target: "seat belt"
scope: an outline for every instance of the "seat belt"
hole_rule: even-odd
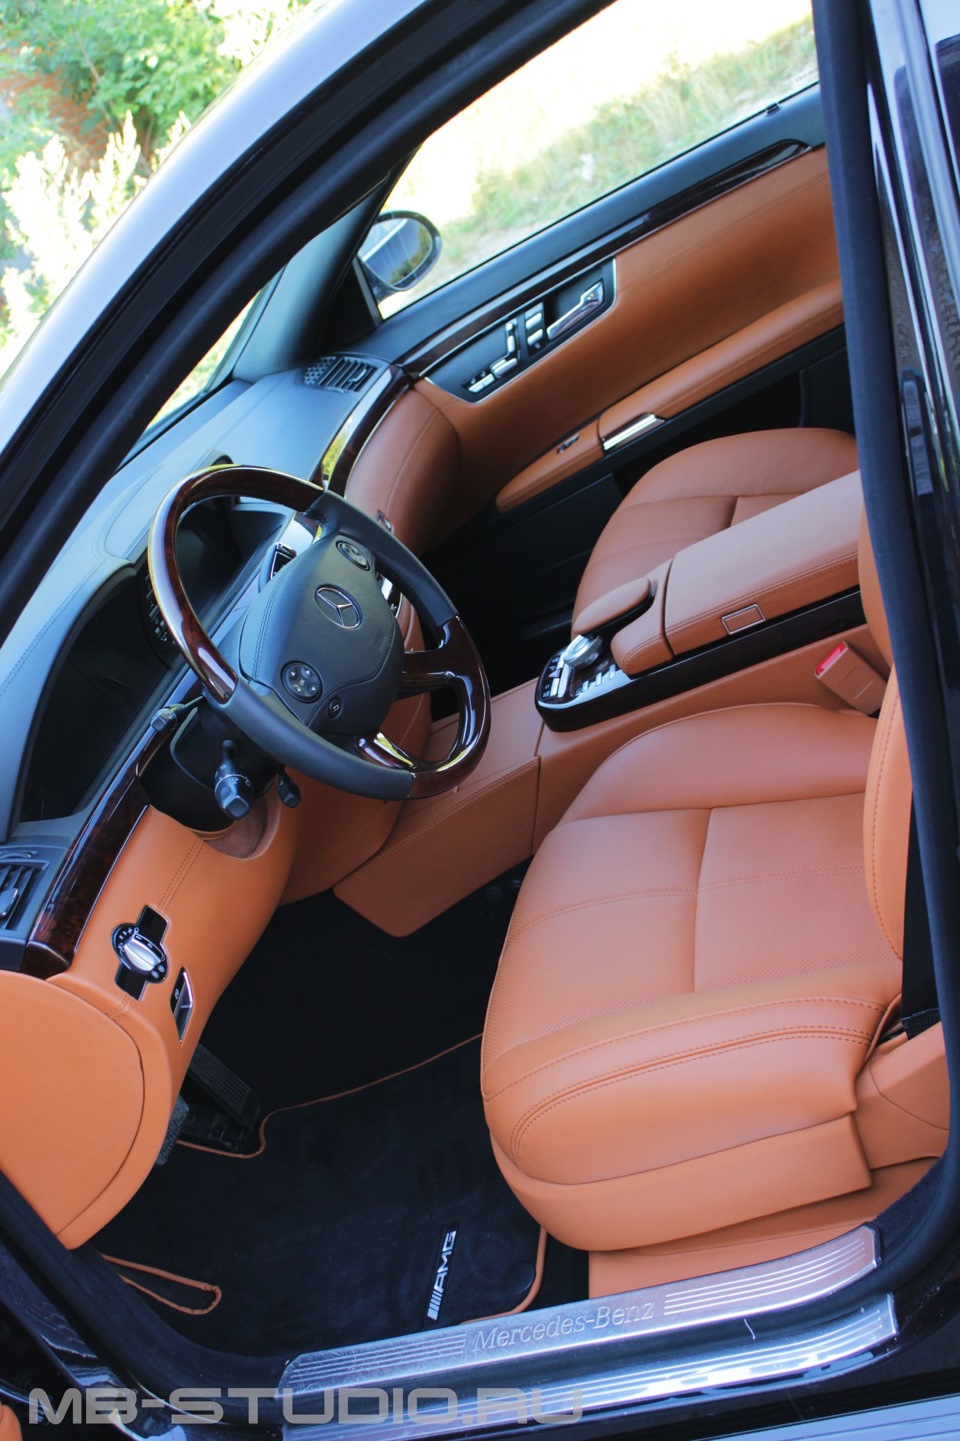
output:
[[[915,812],[911,808],[905,893],[901,1024],[908,1037],[916,1036],[938,1022],[940,1018],[928,914],[926,906]]]

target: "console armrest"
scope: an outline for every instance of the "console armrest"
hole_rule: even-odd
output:
[[[646,608],[652,598],[650,577],[645,576],[625,583],[587,605],[574,618],[572,628],[573,634],[587,636],[606,631],[614,633],[636,616],[637,612]]]
[[[746,519],[681,551],[646,576],[617,588],[577,613],[575,639],[546,663],[537,685],[536,706],[552,730],[576,729],[683,692],[828,637],[837,639],[864,622],[859,590],[858,551],[862,498],[859,473],[854,472]],[[861,705],[846,689],[838,691],[848,704]]]
[[[634,676],[672,660],[673,656],[665,636],[665,598],[667,594],[672,562],[666,561],[652,572],[650,579],[654,597],[652,605],[640,616],[615,634],[611,642],[611,652],[616,663],[625,674]]]
[[[857,557],[862,495],[859,473],[854,472],[751,518],[679,551],[672,562],[665,603],[665,634],[671,650],[677,655],[695,650],[767,621],[822,601],[858,585]]]

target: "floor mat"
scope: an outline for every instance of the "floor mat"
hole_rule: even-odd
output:
[[[408,937],[392,937],[360,916],[329,892],[281,907],[215,1009],[204,1030],[203,1043],[256,1090],[264,1111],[349,1088],[404,1068],[482,1031],[486,1006],[524,867],[519,867],[455,905]]]
[[[101,1252],[219,1289],[220,1301],[202,1316],[157,1305],[169,1323],[195,1342],[240,1354],[288,1354],[402,1334],[512,1310],[525,1299],[534,1278],[541,1230],[517,1202],[496,1168],[484,1120],[479,1085],[479,1039],[474,1039],[404,1073],[336,1097],[276,1112],[264,1124],[264,1149],[256,1156],[238,1159],[178,1144],[166,1166],[156,1168],[131,1203],[93,1242]]]

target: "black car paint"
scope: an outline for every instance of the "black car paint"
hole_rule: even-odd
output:
[[[892,623],[910,731],[923,742],[914,755],[918,817],[944,1007],[954,1036],[960,1035],[956,981],[945,961],[960,927],[956,909],[956,793],[946,702],[956,700],[956,673],[945,673],[943,657],[956,643],[957,617],[937,586],[925,590],[922,567],[933,562],[931,535],[915,543],[901,419],[889,398],[899,390],[889,317],[876,302],[886,283],[881,218],[867,165],[871,147],[864,48],[874,94],[891,93],[890,53],[898,43],[889,7],[878,1],[875,11],[882,21],[878,54],[871,49],[866,8],[833,6],[819,5],[818,24],[854,373],[854,394],[868,485],[868,504],[885,590],[894,601]],[[105,297],[96,293],[101,273],[95,266],[56,325],[48,326],[4,391],[1,539],[9,559],[0,589],[0,616],[11,616],[18,588],[44,568],[56,543],[165,389],[167,378],[195,357],[243,290],[283,254],[265,235],[239,244],[243,259],[232,286],[201,217],[203,290],[197,287],[196,329],[174,346],[169,339],[176,285],[148,282],[149,245],[133,256],[90,343],[109,346],[138,290],[153,301],[142,316],[145,331],[95,373],[101,387],[144,356],[149,344],[164,352],[165,362],[142,388],[117,391],[79,424],[90,394],[79,374],[89,320]],[[265,1368],[196,1352],[143,1314],[96,1256],[63,1252],[6,1182],[0,1181],[0,1293],[68,1378],[83,1382],[116,1374],[98,1353],[140,1353],[140,1379],[155,1385],[172,1375],[210,1385],[263,1385]],[[883,1281],[895,1277],[903,1340],[923,1341],[948,1320],[957,1331],[956,1146],[952,1141],[945,1162],[882,1223],[887,1255]],[[724,1434],[823,1408],[826,1413],[876,1402],[885,1364],[896,1395],[908,1394],[913,1383],[895,1359],[815,1389],[785,1382],[757,1393],[724,1391],[679,1406],[663,1401],[639,1414],[615,1413],[580,1427],[580,1434]],[[265,186],[221,239],[235,244],[269,199]],[[956,473],[942,464],[949,481],[938,494],[947,531],[956,525]],[[931,1391],[954,1381],[944,1368],[955,1356],[953,1335],[937,1357],[940,1373],[916,1383]],[[557,28],[590,8],[570,5],[554,11]],[[351,178],[372,172],[371,162],[352,152]],[[304,201],[301,226],[290,231],[290,248],[303,236],[311,209]],[[418,18],[455,12],[454,4],[421,7]],[[956,556],[948,554],[948,583],[960,594]],[[37,1285],[43,1275],[57,1278],[59,1293],[52,1298]],[[73,451],[81,456],[69,485],[61,473]],[[17,540],[29,533],[33,548],[27,557],[14,555]],[[50,394],[64,407],[55,427],[45,399]],[[931,604],[943,644],[938,656],[931,635]],[[102,450],[87,440],[101,426],[109,438]],[[491,20],[509,7],[475,5]],[[913,1352],[914,1372],[924,1379],[923,1352]],[[891,144],[882,104],[876,122]],[[529,34],[510,54],[520,54],[534,43]],[[924,703],[932,695],[946,697],[943,706]],[[531,6],[544,31],[543,7]],[[245,1402],[232,1412],[242,1422]],[[230,104],[245,103],[242,89]]]
[[[947,724],[949,698],[958,683],[937,657],[935,636],[943,629],[955,649],[959,616],[947,596],[956,594],[956,557],[948,588],[937,597],[932,614],[923,581],[924,558],[915,541],[916,491],[908,470],[900,405],[904,328],[887,308],[886,296],[907,290],[891,227],[896,221],[897,196],[885,196],[882,165],[874,186],[874,152],[881,135],[890,165],[908,163],[900,148],[898,104],[929,84],[930,72],[921,64],[905,69],[900,30],[919,20],[917,8],[878,0],[874,37],[860,35],[860,16],[819,6],[821,52],[827,61],[823,86],[825,117],[834,145],[830,152],[856,414],[865,484],[865,502],[896,655],[914,779],[915,806],[953,1097],[956,1106],[958,1011],[957,977],[949,961],[960,920],[960,889],[957,885],[957,777],[952,758],[956,734]],[[920,1270],[955,1227],[955,1197],[960,1178],[955,1129],[936,1173],[940,1182],[929,1199],[923,1228],[899,1225],[896,1206],[885,1231],[885,1247],[897,1280]],[[956,506],[958,474],[943,469],[942,504],[949,510]],[[927,169],[927,156],[916,149],[908,162]],[[841,84],[840,73],[861,82]]]

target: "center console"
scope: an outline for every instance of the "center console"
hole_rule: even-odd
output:
[[[787,703],[875,711],[882,695],[884,661],[864,624],[858,585],[857,558],[862,499],[856,475],[780,505],[679,552],[672,560],[593,601],[575,617],[576,636],[536,680],[493,698],[490,742],[475,772],[456,790],[406,806],[385,840],[334,886],[339,897],[371,922],[394,934],[410,934],[440,912],[532,856],[604,759],[637,735],[701,711],[753,704]],[[441,756],[449,749],[452,720],[436,722],[425,754]]]
[[[595,602],[574,618],[574,640],[547,663],[536,687],[536,706],[548,727],[560,731],[577,729],[676,695],[864,623],[856,568],[862,497],[859,477],[854,473],[756,515],[684,549],[653,572]]]

